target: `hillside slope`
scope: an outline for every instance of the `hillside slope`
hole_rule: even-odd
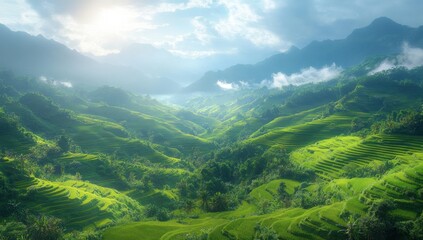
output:
[[[334,64],[340,67],[347,68],[360,63],[369,57],[382,56],[387,56],[400,53],[404,43],[408,43],[414,47],[423,47],[423,27],[413,28],[398,24],[390,19],[383,17],[375,20],[368,26],[353,31],[346,39],[317,41],[311,43],[302,49],[292,48],[289,51],[272,56],[254,65],[236,65],[221,71],[208,72],[200,79],[188,86],[185,90],[189,92],[194,92],[198,91],[207,92],[212,92],[221,90],[216,83],[218,80],[238,84],[238,86],[241,81],[253,85],[258,85],[264,80],[272,78],[272,74],[280,72],[288,75],[299,72],[303,69],[313,67],[317,69]]]

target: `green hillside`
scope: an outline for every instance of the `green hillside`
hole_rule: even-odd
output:
[[[40,234],[47,239],[130,239],[404,239],[421,239],[423,215],[423,68],[398,68],[369,76],[364,68],[370,64],[365,62],[343,72],[339,77],[331,81],[276,89],[248,89],[194,98],[180,106],[166,105],[148,96],[138,96],[110,86],[87,92],[46,83],[34,78],[0,74],[0,235],[5,239],[34,239]]]

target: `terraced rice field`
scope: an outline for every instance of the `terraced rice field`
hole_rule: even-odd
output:
[[[422,151],[423,147],[423,137],[416,136],[394,135],[383,135],[379,136],[374,136],[351,146],[334,152],[318,160],[311,168],[315,170],[319,175],[325,178],[336,178],[340,176],[347,165],[354,166],[364,166],[374,161],[382,162],[394,159],[400,156],[408,155]]]
[[[380,180],[372,179],[339,179],[334,181],[333,184],[342,186],[347,184],[353,192],[351,194],[358,191],[362,193],[343,201],[324,206],[319,206],[309,209],[291,208],[279,210],[269,214],[264,215],[247,217],[242,219],[237,219],[227,224],[222,228],[223,234],[228,239],[252,239],[254,235],[254,228],[258,225],[269,227],[275,231],[281,239],[339,239],[346,239],[345,233],[348,216],[357,214],[361,215],[365,213],[370,203],[379,199],[392,199],[397,206],[396,210],[391,213],[405,220],[415,219],[417,213],[423,211],[423,200],[412,194],[423,188],[423,163],[416,166],[397,173],[390,174]]]
[[[164,190],[154,189],[147,193],[141,191],[133,190],[126,194],[133,199],[137,200],[139,202],[143,205],[153,204],[156,205],[170,208],[175,205],[177,200],[178,200],[178,196],[173,192],[169,190]]]
[[[19,172],[16,167],[19,163],[14,160],[4,161],[3,159],[0,163],[0,171],[8,177],[11,184],[23,194],[26,194],[24,206],[30,209],[36,209],[39,213],[60,218],[62,219],[68,230],[101,227],[132,214],[142,214],[142,207],[139,203],[120,193],[115,190],[101,187],[86,182],[76,181],[54,182],[28,177]]]
[[[136,155],[144,157],[148,159],[152,162],[168,164],[172,164],[179,161],[179,159],[167,156],[155,150],[145,142],[138,140],[132,140],[128,138],[119,137],[97,125],[82,125],[74,128],[71,135],[72,139],[85,151],[88,151],[92,153],[104,153],[111,154],[117,152],[131,156]]]
[[[129,224],[108,229],[104,234],[104,239],[107,240],[117,239],[126,240],[140,239],[151,240],[181,240],[186,239],[190,235],[200,235],[202,231],[211,232],[218,231],[222,225],[229,221],[225,219],[219,219],[205,218],[203,219],[194,219],[184,223],[179,223],[174,221],[162,222],[153,221],[151,222],[142,222]],[[220,235],[219,232],[215,232],[216,236]]]
[[[274,119],[260,128],[259,130],[253,133],[250,137],[257,137],[275,129],[279,128],[283,128],[295,125],[304,124],[313,121],[317,119],[321,116],[322,111],[324,111],[324,108],[320,107],[313,109],[294,114],[286,116],[278,117]]]
[[[114,190],[100,187],[87,183],[77,181],[57,182],[53,182],[37,179],[33,179],[33,184],[28,187],[29,193],[28,201],[26,202],[26,206],[33,209],[36,209],[43,214],[55,216],[62,219],[69,229],[84,229],[92,227],[102,227],[114,221],[129,215],[130,209],[141,214],[141,206],[135,201],[124,196]]]
[[[343,230],[344,228],[345,220],[339,217],[347,202],[340,202],[331,205],[306,209],[294,208],[282,209],[270,214],[250,217],[235,220],[228,224],[223,229],[223,235],[227,236],[227,239],[252,239],[255,233],[254,228],[259,225],[271,228],[283,239],[324,239],[330,236],[333,238],[341,239],[345,237]]]
[[[305,146],[314,142],[336,136],[349,131],[351,127],[351,118],[348,114],[340,115],[333,115],[326,118],[316,120],[302,124],[284,128],[275,128],[270,132],[247,141],[252,142],[256,144],[269,146],[270,147],[274,145],[282,145],[288,150],[293,150],[297,148]]]
[[[251,197],[257,201],[263,200],[264,199],[269,200],[273,200],[277,198],[279,185],[283,182],[286,186],[286,191],[289,195],[294,193],[295,186],[296,187],[301,184],[300,183],[296,181],[287,179],[277,179],[279,180],[274,180],[266,184],[264,184],[254,189],[249,193],[250,197]]]
[[[37,183],[37,189],[33,196],[34,201],[27,203],[27,207],[35,208],[43,213],[61,218],[65,222],[67,227],[71,229],[80,229],[91,226],[92,227],[99,227],[111,222],[113,218],[112,214],[105,211],[101,211],[100,208],[104,206],[99,200],[95,199],[87,200],[88,196],[85,196],[80,199],[78,198],[69,198],[70,193],[66,188],[43,182],[41,183]],[[64,211],[64,209],[68,209],[68,211]]]
[[[423,191],[423,153],[419,162],[416,166],[407,168],[402,171],[385,176],[382,180],[373,185],[364,192],[361,198],[362,201],[368,201],[374,199],[392,199],[397,206],[397,210],[393,213],[404,220],[414,219],[417,214],[423,211],[423,199],[421,195]]]
[[[124,190],[128,188],[124,182],[114,173],[112,169],[105,164],[97,155],[77,153],[67,153],[56,160],[63,165],[66,172],[73,175],[78,172],[82,175],[82,180],[91,182],[100,186],[113,188],[119,190]]]
[[[210,239],[254,239],[255,229],[259,225],[273,229],[281,239],[316,239],[320,240],[327,239],[346,239],[346,225],[350,215],[363,215],[367,210],[370,203],[379,199],[393,199],[397,206],[393,214],[404,219],[413,219],[419,211],[423,210],[423,200],[412,194],[423,188],[423,163],[417,163],[412,166],[387,175],[379,180],[371,178],[337,179],[330,182],[326,187],[325,191],[329,191],[333,188],[347,193],[345,200],[328,205],[314,207],[309,209],[293,208],[287,208],[263,215],[237,215],[237,211],[243,211],[243,207],[231,212],[212,214],[208,214],[197,220],[189,220],[182,224],[171,222],[158,222],[136,223],[124,226],[120,226],[109,229],[105,235],[105,239],[112,239],[117,236],[124,236],[120,239],[137,239],[136,236],[154,236],[150,239],[183,239],[190,234],[198,233],[202,229],[206,229]],[[252,196],[265,192],[272,196],[275,186],[283,180],[274,180],[257,188],[252,192]],[[200,223],[207,221],[211,217],[218,222]],[[410,154],[407,159],[412,161]],[[423,160],[423,153],[419,155]]]

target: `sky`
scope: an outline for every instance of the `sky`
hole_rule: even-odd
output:
[[[229,56],[250,53],[253,60],[271,52],[284,52],[292,46],[302,47],[314,40],[335,39],[344,38],[355,28],[366,26],[377,17],[386,16],[402,24],[415,27],[423,24],[423,0],[350,0],[346,1],[336,0],[196,0],[27,0],[0,0],[0,22],[15,31],[24,31],[34,35],[41,34],[47,38],[55,40],[88,55],[100,56],[118,52],[123,48],[134,43],[146,43],[169,51],[178,56],[195,59],[216,56]]]

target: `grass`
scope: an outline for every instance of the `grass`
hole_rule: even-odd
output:
[[[102,160],[96,155],[92,154],[76,153],[66,153],[58,158],[57,161],[62,164],[66,173],[74,175],[78,172],[80,173],[84,181],[88,181],[94,184],[105,187],[114,188],[118,190],[126,190],[128,187],[114,171],[109,165]]]
[[[319,107],[314,109],[303,111],[299,113],[294,114],[287,116],[278,117],[274,119],[268,123],[264,125],[257,131],[253,133],[250,137],[254,138],[269,132],[273,130],[273,129],[289,127],[290,126],[298,125],[313,121],[320,118],[322,113],[324,109],[323,107]]]
[[[142,214],[142,207],[136,202],[123,194],[111,189],[100,187],[96,185],[85,182],[77,181],[54,182],[38,179],[34,179],[33,184],[27,188],[29,193],[25,206],[32,209],[36,209],[41,213],[61,218],[69,229],[84,229],[104,226],[120,219],[124,219],[134,214]]]
[[[78,181],[55,182],[27,176],[18,170],[19,163],[12,159],[7,161],[3,160],[0,163],[0,171],[7,176],[11,186],[18,190],[23,197],[22,207],[36,210],[37,213],[57,217],[62,219],[68,230],[78,229],[80,230],[84,229],[102,227],[114,222],[129,218],[132,216],[141,216],[143,207],[138,202],[113,189],[101,187],[97,185],[86,182]]]
[[[121,125],[91,117],[86,115],[81,115],[76,118],[79,120],[79,124],[71,127],[67,130],[73,141],[85,151],[92,153],[106,153],[108,154],[119,153],[123,156],[131,157],[135,155],[147,158],[149,161],[164,164],[171,165],[179,161],[179,159],[171,157],[157,151],[147,142],[136,139],[132,139],[125,135],[126,134],[125,130]]]
[[[36,140],[34,139],[33,134],[20,127],[17,122],[7,116],[7,114],[0,107],[0,148],[4,150],[12,150],[18,153],[27,153],[30,148],[36,144]]]
[[[293,194],[296,187],[300,185],[301,184],[297,181],[286,179],[277,179],[253,189],[248,195],[256,201],[259,201],[264,199],[269,201],[274,200],[278,198],[278,189],[281,182],[285,183],[286,187],[286,192],[289,194]]]
[[[305,146],[314,142],[346,133],[351,129],[351,114],[344,113],[346,114],[339,114],[316,120],[310,122],[283,128],[276,128],[269,132],[260,136],[245,141],[270,147],[274,145],[282,145],[288,150],[293,150]]]
[[[204,232],[212,232],[217,228],[219,228],[224,224],[228,222],[228,220],[223,219],[206,218],[202,219],[191,219],[184,223],[179,223],[175,221],[161,222],[155,221],[134,223],[110,228],[104,234],[104,240],[113,239],[131,240],[136,239],[156,240],[161,239],[161,240],[180,239],[186,239],[188,234],[194,235],[198,235]],[[214,235],[218,235],[218,233],[214,233]]]
[[[392,213],[395,217],[405,220],[414,219],[423,208],[423,201],[414,195],[422,187],[423,177],[423,153],[419,152],[421,138],[408,136],[394,136],[382,135],[363,139],[359,137],[335,137],[306,147],[293,152],[292,157],[296,162],[312,168],[329,159],[337,159],[332,156],[350,156],[351,162],[361,161],[355,157],[353,149],[360,149],[368,158],[367,162],[375,161],[374,156],[383,156],[387,159],[395,159],[397,165],[390,172],[380,179],[374,177],[345,179],[333,175],[325,185],[323,189],[326,193],[338,193],[343,200],[334,200],[335,202],[328,205],[314,207],[309,209],[293,208],[286,208],[262,215],[256,215],[256,206],[245,202],[236,210],[227,212],[200,214],[200,218],[195,220],[187,220],[182,224],[173,221],[165,222],[147,222],[115,227],[108,230],[105,234],[105,239],[112,239],[117,236],[125,236],[121,239],[137,239],[136,236],[153,236],[157,239],[185,239],[189,234],[194,235],[207,230],[210,239],[253,239],[255,232],[255,228],[259,225],[271,228],[283,239],[342,239],[346,237],[345,230],[349,215],[364,215],[371,203],[380,199],[392,199],[398,207]],[[250,197],[256,201],[264,199],[273,200],[277,198],[277,190],[281,181],[287,185],[287,193],[293,194],[295,188],[301,183],[285,179],[277,179],[253,189],[250,193]],[[313,184],[306,189],[313,192]],[[384,159],[375,159],[380,162]]]
[[[366,200],[370,202],[374,199],[389,199],[393,200],[397,208],[393,213],[398,217],[407,220],[414,219],[419,213],[423,211],[423,201],[417,192],[423,188],[423,155],[420,153],[420,160],[412,167],[408,167],[401,171],[385,175],[382,179],[374,184],[363,192],[363,200]]]
[[[143,205],[153,204],[157,206],[166,207],[170,208],[174,206],[178,200],[179,198],[173,191],[169,190],[166,190],[154,189],[146,193],[141,191],[133,190],[127,193],[127,196],[131,197],[131,198],[136,200],[142,204]]]
[[[77,181],[55,182],[33,178],[26,177],[19,174],[15,168],[10,168],[16,175],[21,177],[14,180],[13,184],[18,190],[26,195],[23,205],[31,209],[35,209],[40,213],[57,217],[62,219],[66,225],[67,229],[83,229],[101,227],[137,212],[141,214],[142,208],[138,203],[113,189],[105,188],[85,182]]]
[[[362,78],[354,90],[332,105],[305,98],[305,103],[291,101],[289,106],[285,103],[290,100],[300,100],[278,93],[272,97],[259,94],[217,97],[220,102],[203,102],[195,109],[214,118],[204,117],[167,107],[147,98],[134,100],[125,108],[107,106],[95,103],[78,106],[79,113],[70,113],[68,121],[62,121],[61,108],[46,118],[45,113],[37,108],[18,109],[21,123],[30,122],[32,127],[26,127],[51,139],[62,133],[69,136],[86,153],[66,153],[53,161],[72,174],[81,173],[83,181],[69,181],[61,182],[30,177],[19,171],[23,159],[4,158],[0,163],[0,171],[22,195],[22,205],[43,214],[56,216],[64,220],[67,230],[104,227],[110,224],[127,222],[142,215],[143,205],[152,204],[173,209],[178,202],[177,182],[191,175],[181,162],[191,156],[196,159],[207,159],[201,155],[215,149],[214,142],[220,144],[236,142],[240,140],[270,149],[280,146],[290,152],[290,160],[303,167],[314,171],[320,178],[307,184],[305,191],[315,191],[320,185],[326,195],[333,196],[322,205],[306,209],[294,207],[284,208],[262,215],[257,215],[260,201],[278,201],[278,189],[281,183],[285,183],[287,193],[292,197],[300,182],[287,179],[276,179],[254,188],[236,210],[216,213],[192,212],[196,219],[187,218],[164,222],[152,221],[135,222],[108,228],[103,239],[198,239],[206,232],[209,239],[253,239],[257,226],[267,227],[275,231],[281,239],[346,239],[345,230],[349,217],[364,215],[371,204],[382,199],[391,199],[397,206],[391,213],[395,218],[402,220],[413,220],[423,209],[421,191],[423,183],[423,137],[399,135],[378,135],[366,137],[348,136],[354,118],[366,118],[375,113],[387,113],[393,110],[421,106],[422,92],[418,86],[398,82],[382,84]],[[2,149],[11,149],[18,153],[24,153],[34,146],[52,143],[14,124],[0,108],[0,144]],[[113,155],[113,161],[134,160],[129,163],[115,166],[128,166],[127,175],[118,176],[108,163],[100,158],[103,153]],[[135,183],[143,178],[151,181],[156,189],[145,192],[130,188],[121,179],[127,178]],[[358,168],[376,169],[388,162],[393,165],[388,169],[359,178],[346,174]],[[340,112],[327,116],[322,114],[336,104],[336,109],[348,109],[355,112]],[[180,217],[184,216],[184,210],[180,210]],[[194,166],[204,162],[193,162]]]
[[[423,144],[423,137],[416,136],[394,135],[379,135],[375,136],[371,136],[365,139],[358,137],[336,137],[321,141],[293,152],[290,159],[308,168],[315,170],[318,174],[324,178],[334,179],[342,175],[348,167],[352,168],[362,166],[380,164],[386,161],[421,151]]]
[[[109,121],[122,124],[127,129],[140,138],[149,140],[167,146],[175,147],[184,152],[190,151],[194,148],[201,151],[206,151],[211,149],[212,147],[211,143],[206,140],[193,135],[204,133],[205,129],[191,122],[182,120],[174,116],[165,120],[154,116],[121,108],[106,106],[101,106],[94,108],[90,108],[89,112],[105,118]]]

